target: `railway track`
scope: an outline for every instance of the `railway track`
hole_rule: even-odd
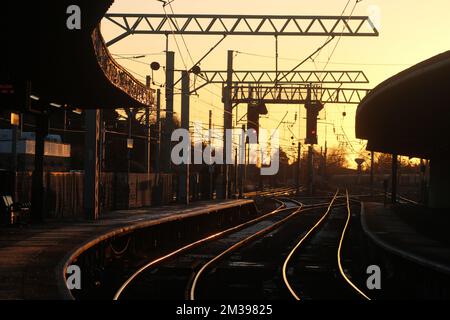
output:
[[[345,208],[337,208],[333,209],[333,199],[323,215],[313,227],[305,234],[300,239],[288,255],[284,262],[282,270],[283,280],[292,297],[297,300],[319,298],[362,299],[371,300],[352,280],[345,270],[343,254],[344,243],[352,216],[350,203],[353,202],[359,203],[356,199],[351,199],[346,190],[345,201]],[[289,265],[296,265],[296,267],[289,270]],[[316,285],[320,283],[320,288]]]
[[[296,188],[294,187],[283,187],[281,188],[275,188],[263,191],[255,191],[243,193],[245,198],[264,197],[276,197],[287,196],[292,194],[296,192]]]
[[[334,215],[339,216],[339,236],[336,241],[338,266],[344,280],[345,272],[340,260],[345,235],[350,219],[350,198],[339,194],[337,190],[331,200],[323,201],[324,197],[306,199],[312,203],[306,204],[287,198],[277,198],[281,205],[272,212],[253,220],[190,244],[152,261],[135,272],[116,292],[114,299],[195,299],[251,298],[274,299],[295,297],[299,299],[304,290],[298,288],[304,284],[301,279],[302,273],[292,269],[292,265],[305,257],[300,249],[319,234],[319,230],[328,228],[325,222],[335,220]],[[351,286],[351,281],[347,276],[347,281],[339,285]],[[339,212],[347,212],[347,215],[337,214]],[[280,268],[283,272],[283,277],[280,276]],[[358,290],[355,284],[353,290]],[[332,222],[332,229],[336,223]],[[365,294],[361,292],[359,297]]]
[[[280,206],[274,210],[257,218],[194,242],[180,248],[166,255],[151,261],[132,274],[117,291],[114,296],[114,300],[120,299],[138,283],[137,288],[146,287],[140,281],[148,275],[158,274],[156,281],[167,278],[167,277],[158,272],[163,271],[162,273],[168,269],[171,269],[174,262],[179,266],[183,264],[183,259],[188,261],[188,266],[185,266],[190,273],[199,264],[202,253],[211,250],[211,244],[218,243],[221,248],[221,241],[226,243],[226,238],[230,244],[240,237],[259,229],[263,225],[273,224],[290,216],[297,214],[301,210],[302,206],[300,203],[291,201],[282,201],[278,200]],[[187,281],[190,279],[182,279]]]

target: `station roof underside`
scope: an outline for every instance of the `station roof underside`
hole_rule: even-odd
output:
[[[93,32],[114,0],[83,0],[77,1],[61,0],[57,1],[7,2],[1,16],[6,28],[5,39],[1,41],[8,46],[2,47],[2,68],[0,74],[3,80],[22,83],[24,81],[31,81],[32,93],[40,97],[42,102],[51,102],[68,105],[79,109],[100,108],[141,107],[145,106],[112,83],[106,76],[99,63],[92,38]],[[81,9],[81,30],[69,30],[66,25],[68,16],[67,9],[72,4],[78,5]]]

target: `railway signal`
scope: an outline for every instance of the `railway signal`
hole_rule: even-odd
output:
[[[258,144],[259,142],[259,123],[260,115],[264,115],[268,114],[267,106],[263,103],[258,103],[254,104],[250,103],[247,108],[247,123],[248,121],[247,127],[248,129],[256,131],[256,133]]]
[[[317,130],[317,124],[318,116],[319,112],[323,109],[324,105],[319,101],[313,101],[313,102],[305,104],[305,108],[307,109],[307,115],[306,136],[305,143],[308,144],[313,145],[318,143]]]

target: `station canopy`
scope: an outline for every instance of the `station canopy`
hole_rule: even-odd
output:
[[[450,140],[448,139],[450,119],[450,50],[420,63],[386,80],[369,93],[358,106],[356,117],[356,138],[368,140],[368,150],[379,152],[429,159],[445,157],[449,155]]]

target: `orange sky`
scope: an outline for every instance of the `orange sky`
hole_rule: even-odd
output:
[[[361,86],[372,88],[385,79],[412,65],[448,49],[450,44],[450,1],[446,0],[412,1],[402,0],[364,0],[355,7],[354,15],[368,15],[374,12],[379,12],[380,20],[380,36],[376,38],[342,37],[326,70],[364,70],[371,83]],[[348,0],[196,0],[175,0],[172,5],[174,12],[179,13],[310,15],[340,15]],[[137,61],[117,60],[128,69],[134,72],[138,80],[150,72],[146,63],[157,61],[164,65],[165,36],[157,36],[142,35],[129,37],[110,47],[112,54],[153,54]],[[274,37],[250,37],[240,36],[227,38],[202,64],[202,69],[226,69],[226,50],[233,50],[267,56],[274,56]],[[290,69],[310,54],[325,41],[326,37],[281,37],[279,42],[280,60],[280,69]],[[201,97],[191,97],[191,121],[202,121],[207,123],[208,110],[213,110],[214,122],[223,125],[223,106],[220,100],[220,89],[213,85],[199,92]],[[354,124],[356,105],[336,105],[328,104],[326,108],[326,122],[334,124],[336,134],[348,136],[356,153],[365,146],[355,139]],[[160,2],[153,0],[116,0],[109,12],[134,13],[164,13]],[[269,118],[261,120],[261,126],[265,128],[275,128],[288,110],[287,121],[292,122],[299,106],[269,105]],[[221,36],[184,36],[193,60],[197,61]],[[244,55],[237,55],[234,66],[236,70],[248,69],[259,70],[274,69],[274,59]],[[319,147],[327,140],[330,147],[338,144],[337,136],[333,133],[333,125],[319,124]],[[301,67],[305,70],[322,70],[335,44],[333,41],[316,59],[316,64],[310,62]],[[110,39],[118,33],[118,29],[110,23],[105,21],[102,26],[102,32],[106,40]],[[280,125],[281,146],[288,146],[291,135],[285,125]],[[169,49],[176,52],[176,68],[185,69],[172,36]],[[176,37],[186,64],[190,67],[192,63],[182,41],[181,36]],[[165,81],[163,72],[156,72],[155,80],[162,83]],[[303,119],[300,125],[300,138],[305,139],[305,125]],[[346,12],[348,15],[356,1],[351,0]],[[180,101],[175,99],[175,111],[179,111]],[[298,136],[298,122],[291,130]],[[245,105],[240,106],[240,115],[244,114]],[[347,113],[347,117],[342,117],[343,110]],[[321,112],[321,118],[325,118],[325,112]],[[301,106],[302,118],[305,113]]]

